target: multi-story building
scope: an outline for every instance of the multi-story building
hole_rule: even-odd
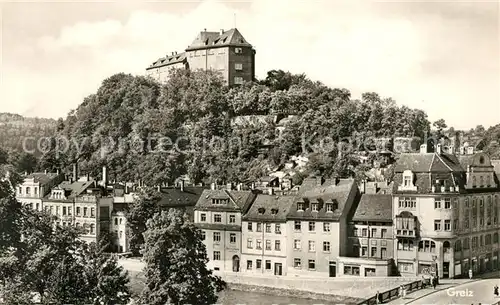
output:
[[[64,180],[64,175],[57,173],[49,173],[46,172],[42,173],[33,173],[25,176],[24,180],[21,184],[17,186],[16,193],[16,199],[20,202],[25,205],[29,205],[30,207],[39,211],[43,210],[42,201],[43,197],[47,195],[51,190],[51,188],[60,183]]]
[[[174,52],[170,55],[160,58],[151,64],[146,70],[146,75],[150,76],[161,82],[166,82],[172,69],[209,70],[219,71],[228,85],[242,84],[245,81],[253,81],[255,77],[255,51],[251,44],[247,42],[240,32],[235,28],[227,31],[213,32],[202,31],[191,44],[186,48],[185,52],[180,53]]]
[[[392,196],[385,194],[363,194],[356,208],[354,215],[351,220],[348,233],[350,250],[347,257],[340,258],[341,264],[338,272],[345,275],[366,276],[390,276],[392,270],[393,246],[394,242],[393,238],[392,219]],[[362,259],[352,259],[353,257]]]
[[[399,272],[403,275],[414,275],[428,273],[433,273],[443,278],[454,277],[467,274],[470,269],[475,273],[498,269],[498,256],[499,244],[498,239],[499,225],[498,220],[500,205],[499,201],[500,193],[499,184],[488,156],[483,153],[474,153],[473,150],[462,151],[465,155],[456,156],[441,151],[441,146],[437,145],[435,153],[428,153],[426,145],[422,145],[420,153],[402,154],[395,165],[393,199],[394,233],[398,243],[394,253]]]
[[[202,193],[206,188],[197,186],[185,186],[183,179],[182,181],[179,181],[178,186],[167,187],[159,188],[161,198],[158,204],[162,209],[166,210],[171,209],[175,209],[183,211],[188,216],[190,221],[194,221],[194,209]]]
[[[270,190],[271,194],[258,194],[247,213],[242,217],[242,236],[241,241],[242,271],[253,273],[276,275],[287,275],[287,250],[288,231],[286,220],[286,216],[294,202],[295,196],[281,196],[272,194],[272,187]]]
[[[352,215],[354,204],[359,193],[356,182],[350,179],[337,179],[325,181],[321,178],[304,180],[295,201],[287,215],[288,246],[287,271],[288,275],[304,275],[333,277],[337,276],[337,260],[339,256],[346,256],[348,252],[347,232],[348,228],[348,220]]]
[[[241,243],[241,218],[248,210],[255,198],[255,194],[251,191],[239,191],[228,189],[217,189],[213,184],[210,190],[204,190],[195,207],[194,220],[195,224],[201,229],[209,260],[208,267],[216,271],[229,271],[240,272]]]

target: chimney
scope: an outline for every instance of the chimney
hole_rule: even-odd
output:
[[[73,165],[73,181],[77,181],[78,179],[78,165],[79,164],[75,163]]]
[[[177,55],[177,51],[175,51],[175,55]]]
[[[211,190],[216,190],[216,183],[211,183]]]
[[[60,174],[59,169],[56,170],[56,171],[57,176],[58,175]]]
[[[129,188],[127,184],[125,184],[125,193],[128,194],[129,190]]]
[[[237,190],[240,191],[242,190],[242,183],[238,183],[237,186]]]
[[[427,144],[423,144],[421,145],[420,146],[420,153],[425,153],[429,152],[427,150]]]
[[[180,188],[181,192],[184,192],[185,183],[184,180],[181,180],[180,184]]]
[[[160,192],[161,192],[161,187],[159,184],[157,187],[157,191]]]
[[[251,189],[254,190],[255,190],[255,182],[252,182],[251,185]]]
[[[360,191],[361,194],[364,194],[366,191],[366,180],[363,180],[361,184]]]
[[[44,173],[47,174],[47,170],[45,170]]]
[[[324,180],[322,176],[318,177],[316,177],[317,186],[321,186],[324,182]]]
[[[87,181],[90,181],[90,175],[88,172],[86,176]]]
[[[206,30],[208,29],[204,28],[204,32],[208,31]]]
[[[29,175],[28,174],[27,170],[26,172],[25,170],[25,176]]]
[[[232,183],[227,183],[226,186],[227,191],[228,190],[232,190],[233,186]]]
[[[106,187],[108,182],[107,170],[106,166],[103,166],[102,169],[102,182],[104,187]]]
[[[221,29],[220,32],[221,35],[224,34],[224,29]]]
[[[172,57],[174,54],[174,52],[171,52]]]
[[[470,155],[474,154],[474,147],[470,146],[468,147],[467,148],[467,154]]]
[[[442,148],[441,144],[437,144],[436,147],[436,153],[440,155],[442,154]]]
[[[274,189],[271,187],[269,187],[268,190],[268,194],[270,195],[274,195]]]

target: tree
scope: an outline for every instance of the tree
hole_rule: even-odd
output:
[[[34,172],[37,167],[37,161],[38,161],[35,155],[29,153],[23,152],[19,157],[16,163],[16,168],[18,172],[26,172],[30,173]]]
[[[433,126],[436,130],[434,134],[436,143],[433,144],[439,144],[436,142],[439,142],[442,138],[446,137],[445,136],[443,132],[447,127],[447,124],[446,124],[444,119],[439,119],[433,123]]]
[[[201,238],[201,233],[180,211],[172,209],[157,214],[148,222],[145,237],[144,261],[146,265],[144,272],[146,279],[146,286],[141,296],[141,302],[154,305],[173,304],[179,305],[184,304],[201,304],[205,305],[217,303],[217,293],[224,289],[225,283],[217,276],[213,275],[211,270],[207,269],[206,264],[208,260],[205,247]]]

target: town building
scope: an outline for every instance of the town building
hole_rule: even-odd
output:
[[[50,192],[52,187],[56,186],[64,180],[64,175],[59,173],[38,172],[38,173],[25,174],[24,180],[21,184],[17,186],[16,193],[16,199],[24,205],[30,206],[30,207],[39,211],[43,211],[42,199]]]
[[[438,143],[435,152],[429,153],[424,143],[419,153],[401,154],[395,165],[393,200],[394,232],[397,242],[394,253],[398,269],[401,275],[436,274],[442,278],[449,278],[467,275],[470,268],[474,274],[498,269],[498,254],[499,246],[498,237],[499,227],[498,218],[500,206],[499,200],[500,194],[499,184],[488,156],[483,153],[475,153],[472,149],[462,150],[463,154],[458,156],[444,152]]]
[[[289,235],[286,221],[286,217],[290,209],[294,202],[295,196],[282,196],[274,194],[271,187],[268,194],[258,194],[247,213],[242,217],[242,229],[241,248],[242,264],[241,269],[245,272],[280,276],[287,274],[287,242]]]
[[[239,85],[255,79],[255,50],[251,44],[247,42],[238,29],[234,28],[227,31],[213,32],[202,31],[188,47],[181,53],[174,52],[153,62],[146,70],[146,75],[150,76],[161,82],[166,82],[172,69],[208,70],[220,72],[227,85]]]
[[[175,209],[183,211],[188,216],[190,221],[194,221],[194,210],[197,203],[202,193],[206,188],[198,186],[186,186],[183,180],[179,181],[177,186],[165,187],[160,187],[160,199],[158,203],[162,210]]]
[[[348,257],[339,257],[339,273],[343,275],[364,276],[388,276],[392,275],[393,265],[393,246],[394,242],[393,238],[392,199],[392,195],[371,193],[362,195],[351,220],[348,232],[348,242],[349,248]]]
[[[326,181],[320,177],[305,179],[300,187],[299,192],[287,216],[288,245],[287,270],[287,275],[335,277],[338,273],[337,266],[338,256],[346,256],[349,250],[347,237],[348,223],[354,209],[354,205],[359,193],[357,185],[353,179],[334,179]]]
[[[240,272],[241,248],[241,221],[242,215],[246,213],[250,207],[256,196],[252,191],[246,191],[227,189],[218,189],[213,183],[210,190],[204,190],[195,206],[194,221],[197,226],[201,231],[209,260],[207,267],[216,271],[229,271]]]

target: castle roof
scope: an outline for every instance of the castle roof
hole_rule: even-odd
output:
[[[151,64],[152,65],[145,70],[147,70],[164,66],[172,65],[174,64],[187,62],[186,52],[182,52],[182,53],[172,55],[160,58]]]
[[[239,31],[235,28],[226,31],[218,32],[212,32],[202,31],[188,47],[186,51],[192,50],[212,48],[222,46],[235,45],[245,47],[252,47],[251,43],[248,43]]]

